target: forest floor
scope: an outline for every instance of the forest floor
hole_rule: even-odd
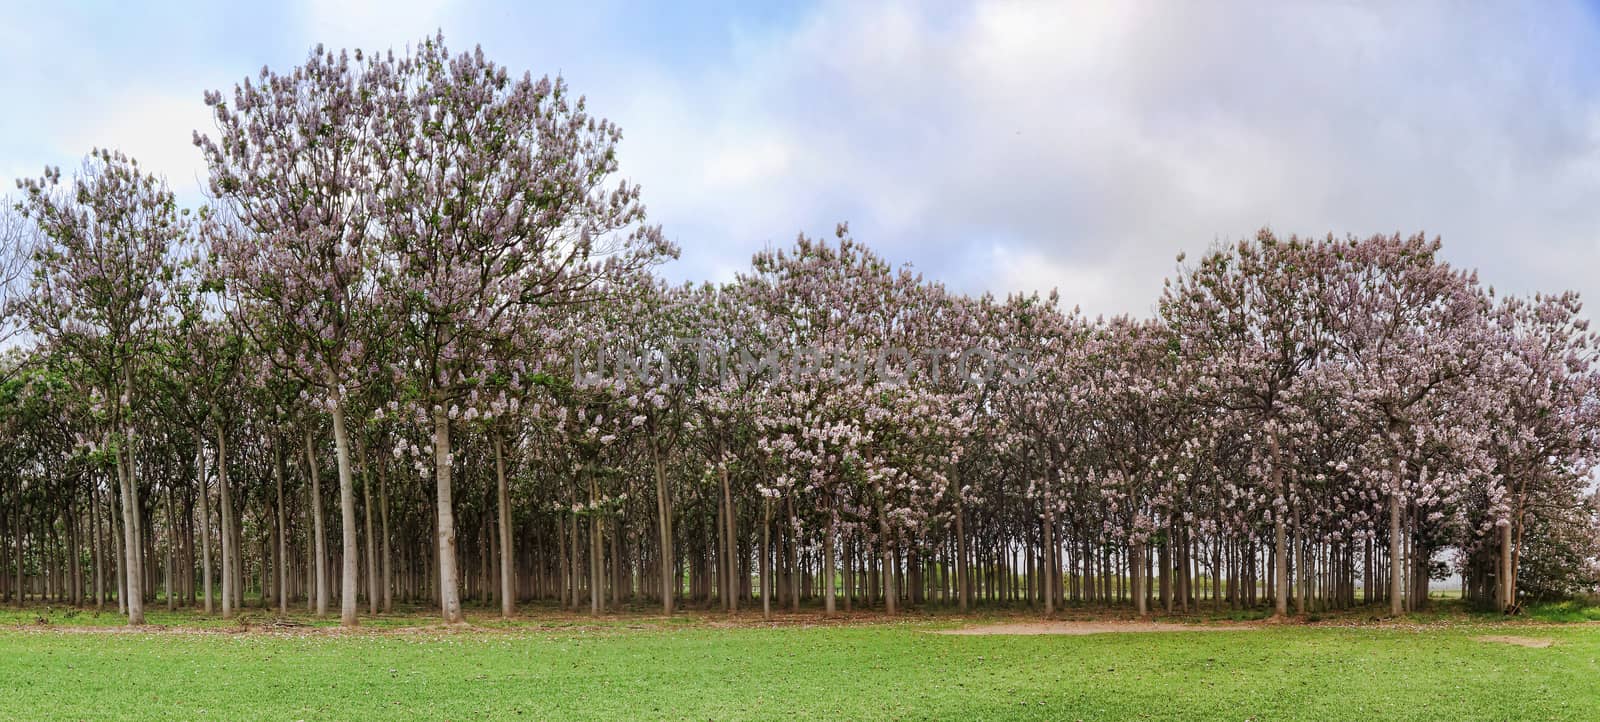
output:
[[[152,607],[148,626],[127,631],[115,613],[42,607],[0,609],[0,719],[570,719],[575,718],[764,719],[1600,719],[1600,622],[1600,608],[1572,605],[1535,607],[1518,619],[1472,614],[1447,603],[1428,613],[1384,621],[1373,608],[1286,621],[1262,620],[1256,612],[1134,618],[1124,612],[1069,609],[1048,620],[1020,609],[965,615],[940,610],[911,612],[892,618],[865,612],[825,619],[809,609],[763,621],[758,613],[684,612],[667,618],[642,609],[595,618],[533,606],[506,622],[488,610],[470,609],[467,626],[446,627],[419,610],[363,619],[358,630],[340,630],[333,619],[305,617],[302,607],[286,620],[252,607],[234,621]]]

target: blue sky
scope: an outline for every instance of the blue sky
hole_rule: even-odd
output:
[[[1443,235],[1450,260],[1481,269],[1484,280],[1512,293],[1571,288],[1600,296],[1600,14],[1593,3],[1544,3],[1528,15],[1491,3],[934,3],[672,3],[643,8],[619,2],[529,4],[359,0],[241,5],[176,1],[151,10],[115,3],[16,4],[0,26],[0,168],[4,183],[53,163],[69,168],[94,145],[120,146],[193,198],[204,168],[189,142],[190,130],[211,127],[200,97],[205,89],[226,88],[262,66],[289,69],[318,41],[336,47],[399,48],[439,28],[459,51],[480,43],[491,58],[514,69],[564,75],[595,112],[621,124],[623,174],[643,184],[652,215],[685,252],[665,273],[677,279],[727,279],[764,245],[788,243],[798,231],[826,235],[840,219],[882,253],[962,290],[1003,292],[1060,287],[1064,300],[1093,312],[1148,314],[1178,251],[1193,253],[1268,225],[1281,232],[1356,234],[1422,230]]]

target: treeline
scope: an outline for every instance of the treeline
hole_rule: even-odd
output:
[[[886,262],[847,234],[762,252],[733,283],[668,285],[654,271],[678,251],[646,217],[639,187],[614,179],[620,133],[557,80],[513,76],[478,53],[451,54],[437,36],[402,54],[313,51],[304,65],[205,94],[217,127],[193,137],[210,170],[208,204],[190,213],[161,181],[118,152],[96,149],[77,172],[25,180],[5,219],[7,353],[0,390],[0,595],[116,607],[141,624],[145,604],[194,605],[229,616],[247,603],[340,612],[345,625],[398,604],[432,606],[456,623],[465,598],[515,613],[517,603],[543,599],[597,613],[629,603],[834,610],[931,604],[1132,605],[1140,612],[1272,606],[1279,615],[1383,601],[1394,614],[1425,606],[1429,581],[1457,571],[1474,602],[1512,612],[1524,599],[1593,590],[1600,556],[1600,510],[1589,484],[1599,426],[1594,340],[1575,293],[1503,298],[1440,258],[1440,242],[1423,237],[1279,238],[1268,231],[1185,264],[1165,286],[1157,318],[1088,318],[1050,296],[968,297]]]

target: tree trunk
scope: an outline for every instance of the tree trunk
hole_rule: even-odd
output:
[[[599,497],[597,475],[593,470],[585,468],[585,474],[588,478],[589,496],[591,511],[589,518],[589,571],[588,576],[592,615],[599,615],[604,609],[603,589],[604,571],[604,552],[602,544],[602,527],[599,506]]]
[[[220,421],[214,421],[214,430],[216,441],[217,472],[218,478],[221,527],[220,532],[222,544],[222,573],[221,614],[224,619],[231,618],[235,611],[234,605],[235,595],[235,556],[233,552],[235,543],[233,509],[228,473],[228,449],[225,429]]]
[[[895,615],[897,611],[897,590],[895,580],[894,552],[893,552],[887,515],[884,504],[880,502],[878,506],[878,516],[881,548],[883,585],[886,614]]]
[[[1134,598],[1137,614],[1141,617],[1147,616],[1149,612],[1145,590],[1147,581],[1144,558],[1145,546],[1142,542],[1135,542],[1130,548],[1130,570],[1131,592]]]
[[[729,476],[726,464],[719,464],[723,508],[726,527],[725,532],[726,541],[724,554],[725,558],[727,600],[724,607],[730,612],[736,612],[738,608],[738,595],[740,585],[735,582],[739,567],[737,551],[736,520]]]
[[[503,441],[501,434],[497,429],[493,437],[496,468],[500,563],[501,610],[503,618],[509,618],[514,614],[516,597],[515,570],[508,481],[505,472]]]
[[[825,529],[825,541],[823,578],[825,606],[825,616],[834,616],[836,606],[834,576],[834,572],[836,568],[835,547],[836,543],[835,522],[830,513]]]
[[[788,519],[786,554],[786,568],[789,585],[789,599],[792,611],[798,612],[800,605],[800,585],[801,577],[799,569],[797,547],[794,530],[796,518],[793,495],[788,495],[785,500]]]
[[[771,593],[773,589],[771,574],[772,567],[770,537],[771,511],[771,498],[763,496],[763,515],[761,561],[760,569],[761,579],[761,594],[763,610],[763,618],[768,620],[771,616]]]
[[[164,582],[167,610],[172,611],[175,607],[174,582],[175,578],[174,569],[177,559],[176,538],[176,517],[172,499],[172,491],[169,484],[164,490],[165,503],[167,515],[167,545],[165,578]],[[72,548],[72,568],[75,587],[77,580],[77,550]],[[74,527],[69,523],[69,533]]]
[[[679,584],[675,572],[672,525],[672,505],[664,467],[658,447],[652,439],[650,446],[652,463],[656,484],[661,577],[661,590],[663,615],[672,615],[674,600]]]
[[[438,556],[441,612],[446,623],[455,624],[463,621],[459,595],[456,565],[456,545],[451,494],[452,465],[449,420],[443,407],[438,405],[434,411],[434,447],[436,483],[437,548]]]
[[[376,615],[379,609],[377,554],[377,545],[374,538],[374,523],[372,486],[370,469],[367,465],[366,455],[363,447],[362,459],[363,501],[366,546],[365,551],[367,591],[369,614]]]
[[[326,616],[328,607],[328,580],[326,572],[326,563],[325,526],[322,498],[320,490],[320,475],[316,458],[313,434],[308,424],[305,431],[305,447],[310,479],[310,506],[313,517],[313,539],[312,550],[314,557],[314,569],[310,570],[314,572],[315,596],[315,612],[317,616]]]
[[[207,481],[207,464],[204,452],[203,435],[197,434],[198,439],[196,457],[199,479],[199,489],[201,520],[202,570],[203,595],[205,612],[208,616],[214,613],[213,593],[212,558],[211,554],[209,493]]]
[[[1286,546],[1286,529],[1283,517],[1285,510],[1274,507],[1273,511],[1274,529],[1274,617],[1287,617],[1288,605],[1288,556]],[[1269,439],[1269,449],[1273,487],[1278,495],[1288,499],[1284,485],[1280,446],[1275,434],[1270,434]]]
[[[139,559],[139,545],[137,518],[137,490],[131,467],[133,463],[130,438],[118,445],[116,456],[122,503],[124,569],[126,609],[130,625],[141,625],[145,623],[143,592],[143,572]],[[20,564],[18,576],[20,582]]]
[[[1399,616],[1403,614],[1403,593],[1402,589],[1404,568],[1401,551],[1401,515],[1399,503],[1399,480],[1397,476],[1394,482],[1396,488],[1389,493],[1389,546],[1390,576],[1390,616]]]
[[[98,479],[96,475],[91,477],[90,502],[91,548],[93,564],[95,606],[97,611],[103,609],[105,597],[104,580],[104,546],[101,528],[99,506]]]
[[[387,490],[386,465],[380,461],[377,465],[376,471],[379,480],[381,532],[382,536],[381,547],[382,585],[382,608],[385,613],[392,612],[393,586],[389,516],[389,504]]]
[[[1055,614],[1055,583],[1056,565],[1053,558],[1052,551],[1055,546],[1054,535],[1053,510],[1047,510],[1043,522],[1043,543],[1042,556],[1040,561],[1045,573],[1040,575],[1040,589],[1043,594],[1044,608],[1046,616]]]
[[[284,456],[283,441],[281,437],[275,436],[272,441],[274,449],[274,466],[273,471],[276,490],[276,514],[278,530],[277,545],[277,591],[279,614],[287,617],[288,585],[287,518],[285,508],[284,483]]]
[[[350,451],[345,422],[342,398],[332,409],[332,422],[335,441],[340,493],[342,543],[341,548],[341,626],[352,627],[357,625],[358,566],[359,558],[352,469],[350,461]]]

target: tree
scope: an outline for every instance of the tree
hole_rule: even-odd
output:
[[[139,376],[155,330],[165,319],[161,312],[172,271],[167,254],[187,229],[173,196],[162,181],[140,169],[136,162],[117,151],[95,150],[65,187],[59,169],[48,169],[42,178],[18,182],[26,194],[22,206],[44,235],[35,256],[37,264],[31,294],[21,301],[21,309],[31,328],[82,361],[105,413],[107,441],[114,454],[122,504],[128,613],[130,625],[144,624],[139,527],[135,419],[140,393]]]
[[[1449,445],[1464,454],[1475,440],[1456,431],[1480,415],[1466,414],[1445,415],[1449,395],[1472,394],[1475,375],[1492,349],[1487,321],[1487,297],[1477,285],[1475,274],[1457,270],[1437,258],[1441,242],[1417,235],[1406,238],[1396,235],[1329,243],[1333,263],[1322,272],[1324,295],[1322,301],[1331,331],[1330,352],[1338,362],[1325,371],[1344,385],[1346,398],[1362,410],[1382,442],[1390,465],[1383,488],[1389,515],[1390,614],[1399,616],[1416,596],[1404,594],[1405,548],[1403,521],[1411,507],[1440,498],[1437,479],[1430,481],[1424,458],[1429,441]],[[1427,569],[1427,548],[1419,545],[1412,559],[1417,569]]]
[[[451,421],[491,369],[487,347],[519,331],[517,312],[528,307],[581,304],[606,297],[614,284],[676,252],[656,227],[646,226],[637,186],[607,183],[617,167],[615,148],[621,132],[610,122],[589,117],[582,97],[573,102],[562,80],[512,78],[505,69],[486,60],[481,50],[452,57],[440,36],[422,42],[414,53],[387,66],[394,75],[376,96],[379,128],[371,143],[375,174],[384,179],[376,197],[388,271],[383,278],[386,301],[397,307],[414,364],[402,370],[417,389],[418,420],[432,429],[443,615],[447,622],[461,622],[455,554],[451,467]]]
[[[1275,555],[1274,584],[1275,615],[1287,614],[1288,562],[1285,519],[1289,513],[1283,453],[1285,404],[1320,357],[1326,341],[1323,286],[1332,271],[1326,245],[1294,237],[1282,242],[1268,230],[1260,231],[1253,242],[1241,241],[1231,249],[1218,249],[1204,256],[1195,267],[1183,270],[1176,282],[1167,281],[1160,305],[1162,317],[1177,336],[1185,373],[1194,380],[1194,390],[1228,413],[1243,415],[1266,436],[1265,488],[1275,497],[1268,513],[1273,525]]]
[[[271,350],[270,360],[309,386],[312,404],[331,415],[339,478],[342,540],[341,625],[356,626],[357,562],[355,503],[346,415],[348,400],[360,390],[368,353],[360,324],[372,317],[375,253],[373,246],[376,167],[371,139],[380,132],[377,100],[393,80],[394,62],[365,58],[361,52],[332,54],[318,46],[303,65],[281,75],[264,68],[256,81],[246,80],[234,88],[231,105],[218,90],[205,94],[214,114],[219,137],[194,134],[210,169],[209,189],[241,225],[240,232],[219,234],[213,246],[231,303],[242,312],[242,326],[258,346]]]
[[[1596,460],[1596,389],[1600,387],[1600,369],[1596,365],[1596,337],[1581,314],[1582,304],[1574,292],[1554,295],[1504,299],[1495,313],[1499,320],[1498,349],[1485,361],[1496,398],[1489,411],[1496,482],[1489,483],[1484,525],[1494,530],[1498,556],[1494,570],[1496,596],[1495,606],[1509,614],[1517,608],[1519,558],[1530,528],[1561,535],[1590,525],[1593,509],[1588,508],[1585,489]],[[1590,545],[1571,535],[1568,542],[1551,545],[1555,549],[1580,549]],[[1564,586],[1558,581],[1545,583],[1545,588]],[[1584,563],[1573,563],[1564,568],[1581,569]]]

